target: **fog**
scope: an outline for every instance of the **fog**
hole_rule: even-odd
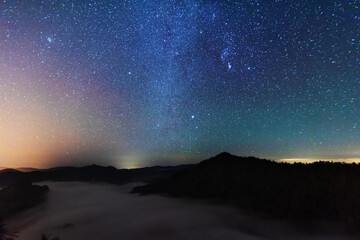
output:
[[[108,240],[129,239],[135,240],[146,239],[169,239],[173,240],[196,239],[241,239],[245,240],[268,239],[357,239],[336,234],[341,231],[335,226],[322,226],[322,231],[315,233],[311,229],[311,236],[309,236],[309,229],[296,227],[283,221],[265,220],[249,216],[234,208],[208,204],[203,202],[177,199],[158,196],[140,196],[128,193],[134,185],[119,186],[104,184],[94,184],[74,182],[45,183],[51,188],[46,203],[29,210],[14,217],[7,222],[10,231],[18,231],[19,240],[40,240],[41,233],[50,234],[63,240],[97,240],[104,239]]]

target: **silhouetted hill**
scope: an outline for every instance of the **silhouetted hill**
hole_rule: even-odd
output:
[[[8,168],[0,167],[0,174],[1,172],[12,171],[28,172],[34,171],[38,171],[41,169],[31,168]]]
[[[5,170],[0,172],[0,186],[6,186],[20,179],[25,179],[31,182],[52,181],[73,181],[96,182],[104,182],[116,184],[123,184],[136,181],[149,182],[161,178],[168,177],[178,172],[191,166],[192,165],[187,165],[172,167],[153,167],[134,169],[129,170],[127,169],[117,169],[111,166],[106,167],[97,165],[91,165],[83,167],[60,167],[35,171],[29,172],[23,172],[15,170]]]
[[[32,185],[29,181],[20,180],[16,182],[5,188],[0,191],[0,219],[3,219],[20,212],[24,210],[34,206],[38,204],[44,200],[46,194],[50,189],[46,186],[42,186]]]
[[[40,171],[42,169],[32,168],[28,168],[22,167],[20,168],[16,168],[16,170],[23,172]]]
[[[21,172],[21,171],[14,169],[10,168],[6,168],[2,170],[0,170],[0,173],[13,172]]]
[[[310,164],[295,164],[281,163],[253,157],[238,157],[225,152],[215,156],[162,181],[135,188],[133,191],[143,194],[165,193],[175,197],[210,198],[237,205],[241,207],[271,214],[277,217],[298,220],[338,220],[353,224],[360,224],[360,166],[355,164],[347,164],[324,162],[318,162]]]
[[[16,238],[16,235],[10,234],[3,223],[1,223],[1,220],[5,219],[39,204],[45,200],[46,194],[49,190],[48,186],[41,186],[33,185],[29,182],[25,180],[17,180],[17,181],[6,187],[0,190],[0,240],[11,240]],[[5,171],[8,172],[14,172],[12,171]]]

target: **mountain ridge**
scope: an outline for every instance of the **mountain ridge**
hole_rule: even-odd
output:
[[[266,213],[278,218],[297,220],[321,220],[340,221],[350,224],[360,225],[360,176],[360,165],[329,162],[317,162],[308,164],[298,163],[282,163],[254,157],[240,157],[226,153],[222,153],[207,159],[192,167],[171,176],[169,178],[134,188],[132,192],[144,195],[151,194],[164,194],[168,196],[204,199],[214,199],[218,201],[261,213]]]

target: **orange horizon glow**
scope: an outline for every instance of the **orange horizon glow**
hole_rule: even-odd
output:
[[[15,109],[8,109],[6,115],[0,118],[1,133],[0,134],[0,154],[1,166],[12,167],[35,167],[42,168],[48,166],[52,158],[65,152],[72,150],[74,142],[79,142],[81,138],[76,132],[67,130],[64,126],[56,126],[54,119],[28,106],[27,105],[26,110],[19,111]]]
[[[59,124],[53,109],[44,104],[46,97],[40,94],[38,89],[26,89],[26,84],[11,84],[13,82],[0,79],[4,84],[0,90],[0,95],[2,98],[0,104],[0,166],[12,168],[27,167],[45,168],[51,165],[53,158],[68,151],[72,151],[81,140],[82,136],[70,122],[65,120]]]

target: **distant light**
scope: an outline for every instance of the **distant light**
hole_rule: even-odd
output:
[[[193,115],[192,114],[191,119],[194,119],[196,117]]]
[[[279,162],[294,163],[298,162],[303,163],[311,163],[321,161],[329,162],[333,162],[352,163],[360,163],[360,158],[322,158],[318,157],[320,158],[298,158],[278,159],[277,161]]]
[[[49,36],[48,35],[47,40],[50,44],[51,43],[53,42],[53,38]]]

